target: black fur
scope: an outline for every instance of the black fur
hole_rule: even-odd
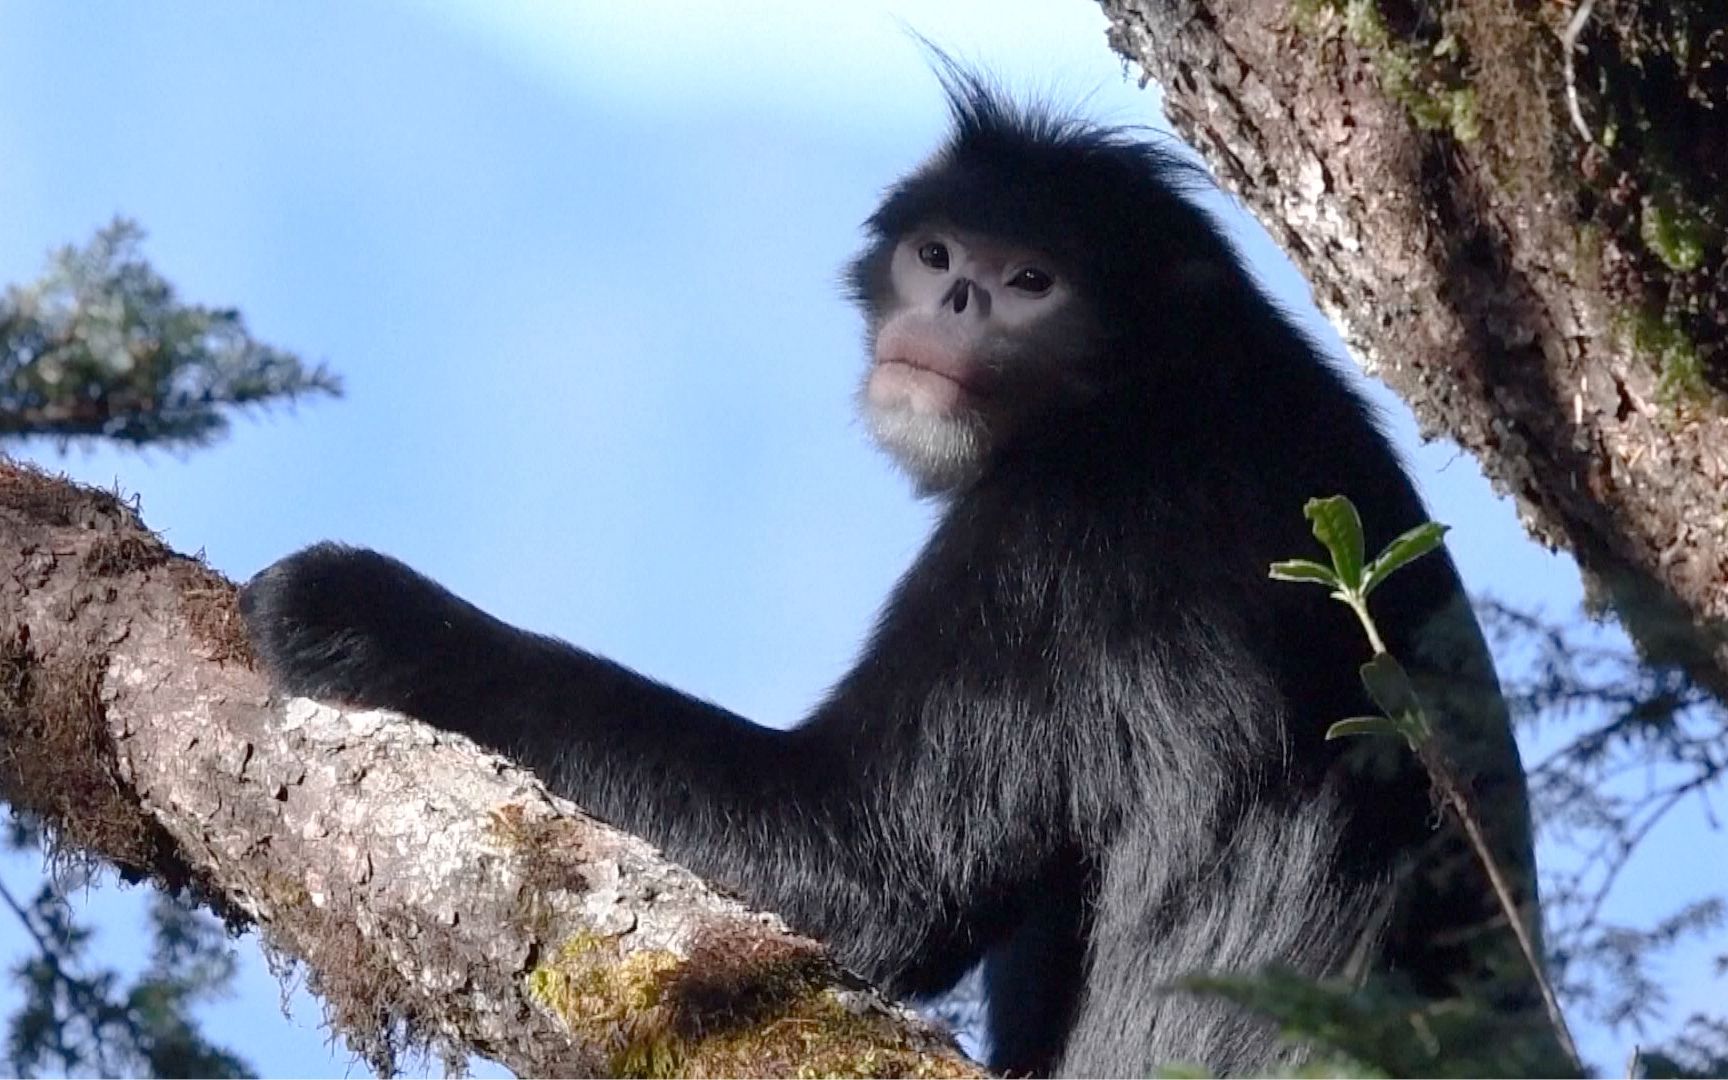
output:
[[[880,311],[886,254],[899,233],[930,217],[1041,246],[1079,272],[1081,293],[1104,320],[1108,342],[1093,361],[1109,390],[1019,431],[979,481],[954,493],[927,546],[893,593],[857,665],[798,729],[771,731],[563,643],[506,626],[383,554],[323,544],[272,565],[246,588],[242,604],[258,651],[285,691],[401,710],[506,751],[584,806],[830,943],[846,965],[902,994],[937,991],[985,959],[995,1068],[1020,1073],[1142,1075],[1162,1061],[1191,1061],[1225,1072],[1260,1072],[1290,1058],[1269,1027],[1220,1000],[1167,990],[1184,973],[1285,967],[1319,976],[1388,971],[1427,994],[1451,994],[1487,967],[1468,932],[1494,922],[1484,884],[1437,817],[1409,752],[1384,740],[1322,741],[1330,722],[1371,711],[1355,672],[1369,652],[1350,612],[1319,589],[1269,581],[1270,562],[1317,551],[1300,510],[1307,497],[1343,492],[1357,503],[1373,546],[1424,520],[1423,506],[1363,402],[1254,284],[1212,222],[1182,196],[1183,166],[1132,136],[1013,107],[968,76],[950,73],[956,132],[943,152],[889,193],[849,279],[868,315]],[[1523,780],[1487,655],[1448,558],[1438,553],[1395,576],[1373,601],[1390,647],[1429,680],[1446,735],[1476,776],[1500,845],[1534,906]],[[1504,926],[1487,935],[1503,954]]]

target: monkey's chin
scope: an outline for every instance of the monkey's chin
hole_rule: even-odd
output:
[[[989,432],[983,417],[968,409],[950,413],[931,411],[908,399],[895,400],[867,386],[860,395],[861,412],[876,443],[913,479],[921,495],[936,495],[952,491],[976,479],[982,470],[989,451]]]

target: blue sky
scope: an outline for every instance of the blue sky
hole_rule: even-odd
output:
[[[392,551],[502,617],[571,639],[767,723],[792,723],[846,667],[879,601],[920,545],[930,514],[866,441],[851,412],[861,333],[836,284],[876,196],[942,135],[941,95],[907,27],[1025,87],[1118,123],[1161,123],[1155,89],[1141,90],[1105,46],[1103,17],[1085,0],[868,3],[213,4],[10,0],[0,7],[0,282],[33,277],[47,252],[124,212],[148,228],[147,253],[190,299],[240,307],[262,338],[329,362],[348,379],[348,398],[242,421],[220,447],[186,456],[31,448],[31,455],[87,480],[139,493],[149,523],[237,579],[302,544],[328,536]],[[1473,591],[1569,613],[1580,595],[1572,563],[1533,545],[1466,455],[1445,444],[1421,445],[1402,405],[1375,389]],[[251,961],[241,997],[210,1012],[211,1023],[268,1075],[342,1073],[349,1059],[325,1046],[312,1005],[281,1021],[274,981]],[[1720,882],[1696,850],[1721,838],[1689,818],[1662,832],[1616,903],[1627,913],[1655,910]],[[1302,281],[1234,205],[1217,198],[1247,252],[1279,297],[1321,328]],[[109,949],[123,957],[141,948],[135,895],[102,888],[87,894]],[[1676,1016],[1706,993],[1703,961],[1668,967],[1681,986]],[[1617,1069],[1629,1039],[1593,1031],[1585,1041],[1598,1064]],[[33,882],[33,861],[0,862],[7,882]],[[15,927],[0,922],[0,958],[23,948]]]

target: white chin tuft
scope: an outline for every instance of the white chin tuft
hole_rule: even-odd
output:
[[[935,494],[950,491],[978,477],[989,449],[988,430],[982,417],[970,411],[954,414],[920,412],[909,401],[877,402],[863,394],[862,413],[876,442],[913,478],[922,494]]]

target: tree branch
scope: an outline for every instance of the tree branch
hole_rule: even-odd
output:
[[[1412,407],[1426,431],[1450,436],[1475,454],[1498,489],[1515,497],[1525,524],[1542,542],[1571,549],[1595,592],[1613,606],[1648,658],[1678,667],[1728,701],[1728,453],[1728,249],[1722,229],[1728,138],[1728,9],[1699,0],[1620,6],[1585,23],[1591,7],[1484,0],[1412,5],[1365,0],[1104,0],[1113,46],[1161,84],[1171,122],[1262,221],[1315,287],[1315,296],[1369,372],[1384,378]],[[1615,136],[1587,142],[1572,130],[1580,116]]]
[[[519,769],[465,740],[397,716],[274,699],[252,666],[229,581],[163,546],[121,499],[0,460],[0,797],[51,825],[59,841],[115,862],[124,873],[194,890],[227,917],[257,924],[271,949],[303,962],[338,1031],[378,1069],[390,1070],[405,1047],[487,1055],[523,1075],[732,1074],[979,1075],[944,1035],[835,968],[818,945],[713,890],[639,840],[591,820]]]

